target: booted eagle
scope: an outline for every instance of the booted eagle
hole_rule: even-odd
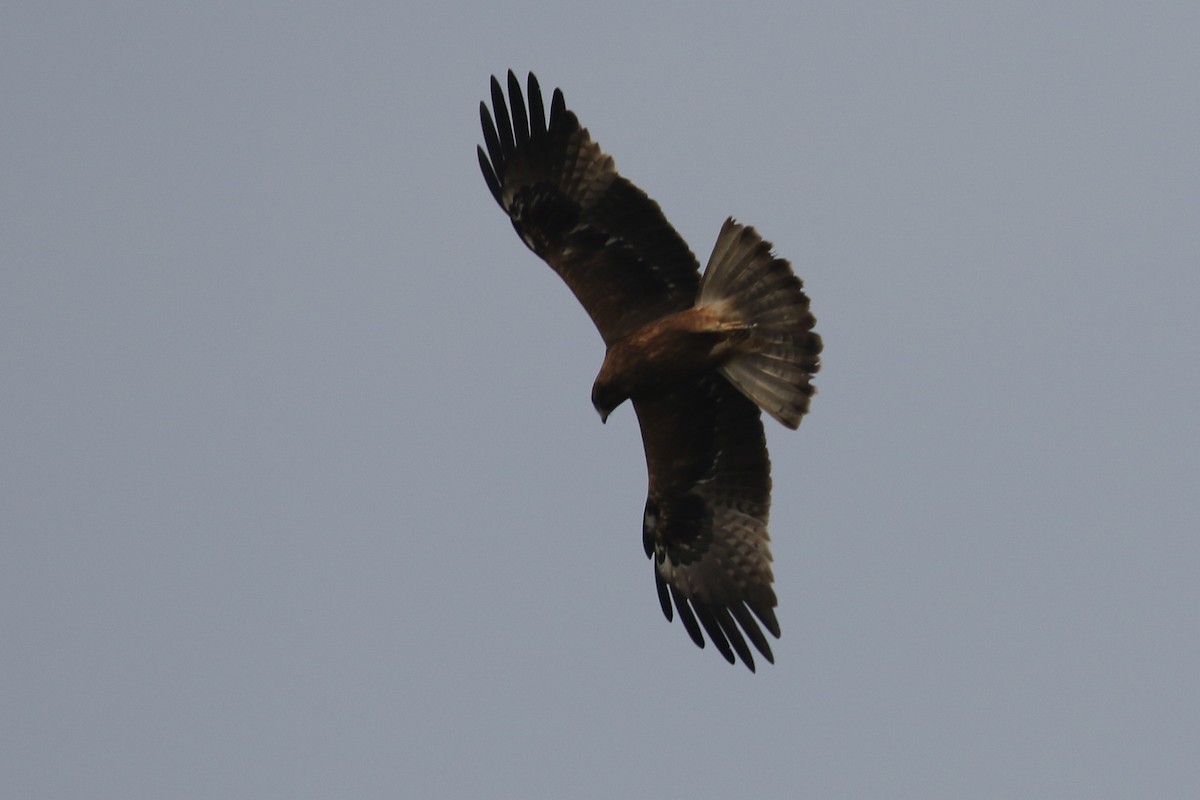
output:
[[[752,672],[756,666],[747,639],[771,663],[774,657],[762,629],[779,638],[768,531],[771,478],[760,408],[793,430],[808,409],[822,346],[801,280],[752,228],[725,220],[702,278],[698,261],[652,199],[623,177],[566,106],[561,90],[554,90],[548,121],[538,80],[530,72],[525,96],[513,71],[508,72],[508,102],[498,79],[491,78],[492,109],[479,104],[486,148],[477,148],[485,183],[524,243],[565,281],[594,322],[608,349],[592,390],[592,403],[603,420],[624,401],[631,400],[641,429],[648,471],[648,495],[643,516],[643,544],[653,564],[659,602],[669,622],[677,612],[695,645],[705,647],[704,632],[730,664],[739,657]]]

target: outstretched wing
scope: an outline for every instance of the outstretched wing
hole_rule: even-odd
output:
[[[514,72],[508,71],[509,104],[496,77],[490,81],[495,122],[485,103],[479,104],[486,149],[478,148],[479,163],[488,187],[524,242],[562,277],[589,314],[607,345],[662,315],[691,307],[699,284],[698,261],[666,219],[658,205],[632,183],[618,175],[612,158],[603,154],[573,113],[567,110],[561,90],[555,89],[547,124],[540,87],[532,72],[528,78],[528,106]]]
[[[634,402],[642,433],[650,482],[643,526],[645,553],[653,558],[658,595],[664,615],[671,620],[676,609],[691,638],[700,648],[706,645],[702,628],[728,662],[735,663],[735,652],[752,672],[755,666],[747,638],[767,660],[773,663],[772,651],[759,623],[777,639],[781,633],[773,610],[776,605],[767,528],[771,489],[770,466],[759,409],[721,376],[711,374],[660,395]]]

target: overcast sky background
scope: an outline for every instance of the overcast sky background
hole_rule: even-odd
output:
[[[1181,2],[850,3],[4,3],[0,21],[0,792],[5,798],[506,798],[561,797],[1079,798],[1200,796],[1200,358],[1200,4]],[[623,173],[655,198],[703,262],[726,214],[757,226],[806,281],[827,347],[813,410],[797,433],[767,422],[776,485],[772,523],[782,638],[756,676],[696,647],[660,614],[639,534],[646,480],[635,417],[625,406],[602,427],[588,399],[603,344],[564,284],[521,245],[477,171],[478,109],[490,75],[512,67],[557,87]]]

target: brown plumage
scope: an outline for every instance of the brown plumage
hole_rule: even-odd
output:
[[[729,219],[723,225],[702,279],[697,260],[651,198],[616,172],[612,158],[603,154],[565,104],[561,90],[554,91],[548,121],[537,79],[530,72],[525,99],[515,74],[508,72],[508,102],[496,77],[491,82],[492,113],[484,102],[479,105],[486,148],[477,149],[486,184],[524,242],[561,276],[588,312],[608,348],[591,394],[602,420],[626,399],[632,401],[642,433],[650,485],[643,520],[643,544],[653,561],[659,600],[668,621],[677,612],[694,643],[704,648],[705,634],[731,664],[739,657],[753,672],[755,663],[747,640],[770,662],[774,658],[762,628],[779,637],[768,532],[771,480],[760,407],[789,428],[797,427],[814,391],[809,379],[818,371],[821,345],[800,279],[756,232]]]

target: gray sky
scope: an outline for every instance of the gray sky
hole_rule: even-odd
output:
[[[0,25],[0,793],[9,798],[538,797],[1104,798],[1200,796],[1200,427],[1197,423],[1200,263],[1200,5],[1181,3],[711,3],[317,4],[5,3]],[[601,427],[588,399],[603,344],[566,287],[522,246],[478,175],[478,109],[490,75],[512,67],[558,87],[623,173],[654,197],[703,261],[726,214],[757,226],[806,281],[827,347],[813,411],[797,433],[768,422],[776,488],[772,524],[782,631],[775,667],[731,667],[661,618],[639,534],[646,479],[635,419],[626,407]]]

